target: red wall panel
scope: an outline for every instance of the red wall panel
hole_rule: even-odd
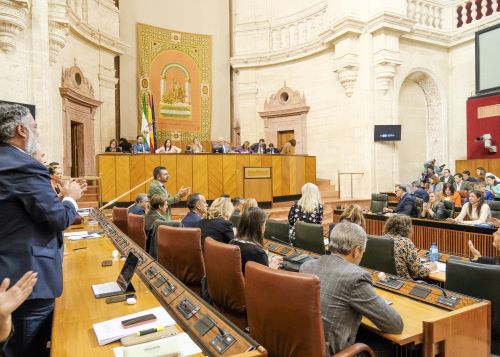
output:
[[[467,99],[467,159],[500,158],[500,113],[497,112],[494,116],[478,119],[478,109],[487,106],[500,105],[500,94],[497,94],[488,96]],[[493,140],[492,145],[497,145],[497,153],[491,153],[484,147],[484,142],[476,142],[475,139],[487,133],[491,134]]]

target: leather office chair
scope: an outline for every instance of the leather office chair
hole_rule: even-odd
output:
[[[145,220],[143,215],[128,214],[128,236],[137,244],[143,249],[145,249],[146,242],[147,236],[146,238],[145,225]]]
[[[444,200],[442,201],[443,203],[445,208],[446,214],[446,218],[453,218],[454,214],[455,207],[455,203],[451,201]]]
[[[266,223],[266,229],[264,235],[266,239],[269,239],[283,242],[290,243],[288,222],[280,222],[275,220],[269,219]]]
[[[386,194],[378,194],[372,193],[371,197],[370,210],[373,213],[378,213],[383,211],[383,208],[388,206],[388,195]]]
[[[320,281],[318,277],[310,274],[288,272],[270,268],[254,262],[248,262],[245,268],[245,294],[247,305],[247,312],[250,334],[253,338],[266,348],[270,357],[327,357],[320,302]],[[373,351],[367,346],[363,344],[355,344],[340,352],[334,356],[353,356],[363,351],[367,351],[370,355],[374,357]]]
[[[460,293],[482,299],[490,300],[492,309],[491,316],[492,350],[492,354],[500,354],[500,290],[496,282],[500,281],[500,266],[494,265],[481,264],[459,260],[448,259],[446,269],[446,281],[445,288]]]
[[[360,263],[361,266],[383,272],[395,275],[397,273],[395,265],[394,254],[394,241],[392,238],[377,236],[373,236],[367,235],[367,242],[365,252]]]
[[[205,269],[201,247],[201,232],[199,228],[183,228],[173,227],[166,225],[162,225],[158,227],[157,239],[158,253],[158,262],[181,281],[197,294],[200,295],[201,291],[201,281],[205,274]]]
[[[128,235],[128,210],[127,208],[117,207],[113,207],[112,212],[112,218],[113,222],[124,234]]]
[[[322,255],[325,254],[325,248],[323,236],[323,228],[321,224],[305,223],[307,222],[297,221],[295,225],[295,237],[294,246],[298,248],[302,249]]]
[[[496,218],[500,219],[500,201],[489,201],[488,204],[490,208],[491,214],[491,216]]]
[[[204,258],[206,273],[208,291],[214,305],[228,318],[242,330],[248,326],[247,321],[245,298],[245,280],[242,271],[240,247],[234,245],[221,243],[209,237],[205,238],[204,253]]]

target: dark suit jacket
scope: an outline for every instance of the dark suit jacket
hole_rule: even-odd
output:
[[[232,223],[228,220],[220,219],[203,219],[199,221],[198,226],[201,230],[202,249],[204,246],[204,241],[206,237],[210,237],[222,243],[228,243],[234,239],[234,234],[233,227]]]
[[[195,212],[189,211],[186,215],[182,220],[181,222],[183,227],[193,228],[197,227],[198,224],[201,219],[201,217],[197,214]]]
[[[142,207],[135,203],[128,209],[128,213],[130,213],[140,215],[145,215],[145,211]]]
[[[402,197],[393,211],[395,213],[407,215],[413,217],[418,217],[418,212],[416,207],[415,198],[410,195],[411,194],[405,193]]]
[[[453,184],[454,182],[454,177],[450,175],[447,180],[446,178],[445,180],[445,177],[443,176],[440,177],[440,180],[441,182]]]
[[[63,245],[63,231],[75,220],[76,210],[72,202],[59,200],[51,187],[48,169],[27,154],[10,145],[0,143],[0,278],[1,282],[6,276],[13,282],[18,281],[27,270],[38,272],[38,280],[29,299],[50,299],[60,296],[62,292],[62,258],[61,249]]]
[[[147,143],[139,144],[137,143],[133,145],[133,153],[150,153],[150,149],[148,144]]]
[[[413,197],[417,198],[421,198],[424,202],[428,202],[429,200],[429,195],[427,191],[420,187],[413,193]]]
[[[258,153],[259,147],[259,143],[255,143],[250,146],[252,152],[257,153]],[[266,144],[264,144],[263,147],[263,152],[261,153],[266,153]]]
[[[276,148],[267,148],[266,150],[266,154],[278,154],[281,152]]]

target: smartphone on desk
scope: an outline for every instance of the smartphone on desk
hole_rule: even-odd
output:
[[[153,314],[148,314],[146,315],[145,315],[129,319],[121,321],[122,327],[125,328],[129,328],[149,323],[154,321],[158,318]]]

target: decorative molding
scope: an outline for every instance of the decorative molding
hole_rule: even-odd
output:
[[[65,47],[69,30],[69,18],[67,8],[66,0],[49,0],[48,7],[49,52],[49,56],[50,64],[52,65],[56,63],[58,58],[59,52]]]
[[[346,94],[349,98],[352,95],[354,88],[358,75],[359,68],[358,55],[355,53],[349,53],[334,59],[334,65],[333,72],[337,73],[338,79],[344,88]]]
[[[8,53],[16,48],[16,37],[25,30],[28,22],[31,5],[31,0],[0,0],[0,48],[3,52]]]
[[[63,69],[62,71],[60,92],[62,97],[84,106],[92,108],[92,119],[94,119],[95,110],[104,102],[96,100],[93,87],[90,81],[86,78],[84,76],[80,68],[76,65],[69,68]]]
[[[403,63],[402,62],[401,56],[399,51],[393,51],[386,49],[377,51],[374,55],[375,75],[377,85],[377,89],[383,94],[387,93],[390,86],[395,75],[397,66]]]

